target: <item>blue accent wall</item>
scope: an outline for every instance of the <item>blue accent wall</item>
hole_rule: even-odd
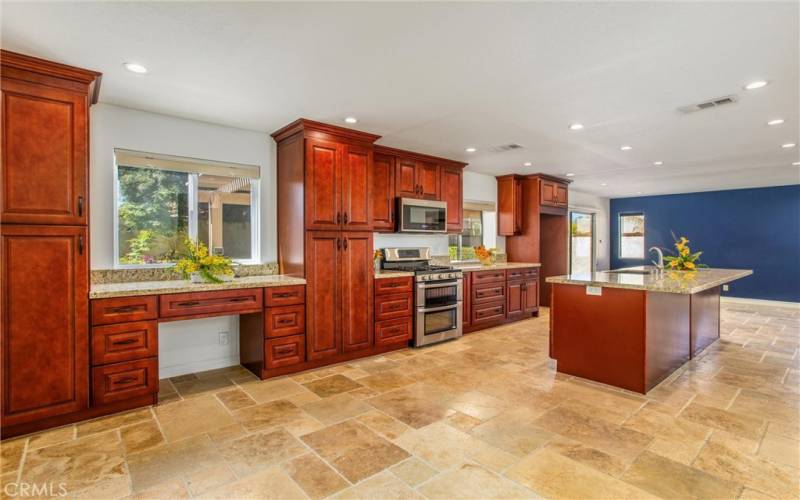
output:
[[[722,295],[769,300],[800,302],[800,185],[615,199],[610,200],[611,218],[611,268],[617,268],[648,263],[655,258],[655,252],[644,259],[619,259],[619,214],[642,212],[645,216],[645,249],[656,246],[673,250],[671,232],[689,238],[692,251],[703,251],[699,261],[712,267],[753,269],[754,275],[732,282],[729,291]]]

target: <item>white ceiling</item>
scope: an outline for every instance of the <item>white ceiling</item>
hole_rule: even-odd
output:
[[[103,72],[101,102],[256,130],[271,132],[300,116],[341,125],[348,114],[360,118],[356,128],[383,135],[382,144],[468,161],[470,170],[492,174],[542,172],[557,174],[575,172],[575,189],[610,197],[800,183],[800,151],[781,149],[782,143],[799,142],[800,2],[771,3],[368,3],[2,3],[2,46],[8,49]],[[682,116],[676,107],[734,93],[741,101],[727,107]],[[138,61],[151,71],[137,76],[122,69],[123,61]],[[520,151],[489,153],[485,149],[513,142],[526,146]],[[772,83],[761,90],[743,91],[742,85],[761,78]],[[582,122],[586,128],[576,133],[567,129],[571,122]],[[765,122],[780,116],[786,123],[770,128]],[[479,148],[475,154],[464,153],[467,145]],[[632,145],[633,151],[621,152],[622,144]],[[665,161],[664,167],[651,166],[654,160]]]

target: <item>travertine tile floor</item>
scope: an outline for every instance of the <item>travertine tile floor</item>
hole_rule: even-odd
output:
[[[194,496],[216,498],[538,498],[799,498],[798,467],[800,428],[800,309],[727,305],[723,308],[723,339],[645,397],[555,373],[547,364],[547,310],[539,318],[488,330],[423,350],[407,350],[265,382],[236,367],[163,380],[160,406],[78,424],[2,443],[2,483],[63,485],[70,496],[81,498],[177,498]]]

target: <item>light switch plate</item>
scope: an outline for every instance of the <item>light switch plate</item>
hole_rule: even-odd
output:
[[[586,288],[586,293],[587,295],[600,296],[602,295],[602,287],[598,286],[591,286],[587,285]]]

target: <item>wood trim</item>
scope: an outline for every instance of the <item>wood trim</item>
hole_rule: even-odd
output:
[[[11,68],[25,72],[34,73],[47,77],[73,81],[87,86],[91,104],[97,103],[102,73],[50,61],[27,55],[0,49],[0,65],[4,69]],[[25,79],[22,73],[14,72],[13,78]],[[44,83],[37,79],[27,80],[36,83]],[[10,76],[3,71],[3,78]]]
[[[307,132],[314,131],[349,139],[358,142],[365,142],[371,144],[381,138],[382,136],[316,121],[300,118],[270,134],[276,142],[280,142],[296,134],[302,133],[307,137]]]
[[[468,163],[436,156],[380,145],[375,144],[374,147],[374,152],[391,156],[400,157],[404,157],[420,161],[436,163],[441,166],[445,166],[444,164],[451,168],[462,168],[467,167]]]

